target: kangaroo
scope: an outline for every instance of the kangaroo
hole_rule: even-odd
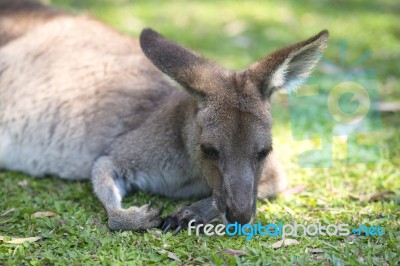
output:
[[[208,223],[214,221],[248,223],[255,217],[257,198],[273,197],[285,187],[287,177],[274,156],[271,132],[271,95],[281,89],[293,90],[301,85],[314,67],[327,44],[328,32],[324,30],[309,39],[276,51],[241,71],[227,70],[215,63],[167,39],[152,29],[144,29],[136,41],[89,17],[72,15],[32,1],[24,0],[0,0],[0,169],[21,171],[35,177],[55,175],[65,179],[91,179],[94,192],[107,211],[109,229],[114,230],[142,230],[152,227],[161,227],[165,231],[180,231],[193,219],[198,223]],[[198,197],[202,199],[163,218],[160,210],[147,205],[122,208],[121,202],[125,195],[140,190],[173,198]]]

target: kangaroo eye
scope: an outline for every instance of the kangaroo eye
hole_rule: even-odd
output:
[[[257,154],[257,158],[258,160],[262,160],[266,158],[268,156],[272,149],[263,148],[263,149],[258,152]]]
[[[202,144],[201,143],[200,147],[202,151],[209,159],[214,160],[218,159],[219,157],[219,153],[214,147]]]

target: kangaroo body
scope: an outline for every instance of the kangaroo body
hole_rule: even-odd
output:
[[[207,197],[166,218],[163,229],[180,228],[190,219],[205,223],[222,215],[222,220],[248,222],[255,212],[255,194],[261,197],[274,196],[284,185],[284,176],[271,153],[268,157],[271,141],[269,134],[258,133],[250,138],[254,131],[266,132],[270,130],[269,99],[270,92],[251,92],[247,79],[257,74],[263,62],[257,63],[250,72],[231,72],[223,70],[181,47],[170,42],[151,30],[143,31],[140,42],[118,33],[102,23],[90,18],[68,15],[33,2],[0,0],[0,168],[25,172],[33,176],[55,175],[68,179],[91,179],[96,194],[107,210],[110,229],[140,229],[161,225],[160,213],[149,206],[121,208],[121,200],[129,191],[142,190],[175,198],[193,196]],[[222,144],[236,137],[228,132],[233,132],[242,138],[236,141],[251,144],[246,139],[261,139],[256,143],[268,143],[265,153],[259,161],[261,166],[250,166],[238,157],[235,161],[216,164],[215,160],[222,161],[222,148],[215,149],[215,139],[227,135],[228,140],[217,140]],[[239,92],[234,96],[230,93],[203,91],[203,88],[237,86],[241,84],[245,93]],[[242,183],[233,177],[230,186],[223,180],[239,171],[232,166],[239,167],[242,178],[249,176],[249,182]],[[283,71],[279,70],[273,75],[276,88],[284,85]],[[288,50],[276,65],[270,68],[286,66],[286,60],[292,51]],[[322,38],[316,37],[291,50],[297,50]],[[234,109],[239,106],[240,111],[220,111],[226,104]],[[237,154],[248,149],[237,144],[242,150],[226,151],[226,154]],[[232,128],[218,130],[221,123]],[[235,191],[243,188],[249,192],[242,194]],[[251,103],[242,105],[242,98]],[[323,45],[316,43],[318,52]],[[177,82],[171,81],[166,74]]]
[[[104,153],[117,138],[130,131],[140,128],[172,94],[183,94],[164,83],[160,74],[144,56],[136,42],[116,33],[97,22],[86,18],[63,17],[44,24],[2,47],[0,51],[0,61],[1,77],[0,82],[1,94],[0,107],[1,135],[0,164],[5,168],[24,171],[36,176],[42,176],[46,174],[56,174],[64,178],[80,179],[89,178],[94,160]],[[108,40],[114,40],[111,44]]]

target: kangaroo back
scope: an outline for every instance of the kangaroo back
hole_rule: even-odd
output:
[[[123,35],[100,22],[85,16],[72,16],[34,2],[18,0],[0,1],[0,88],[0,168],[23,171],[35,176],[53,174],[66,178],[89,178],[92,164],[95,159],[103,154],[116,137],[139,126],[171,90],[160,80],[162,76],[143,55],[137,41]]]
[[[34,28],[58,16],[66,15],[66,14],[51,7],[45,6],[38,2],[26,0],[0,0],[0,47],[17,38]]]

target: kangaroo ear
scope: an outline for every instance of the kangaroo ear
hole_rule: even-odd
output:
[[[274,91],[284,88],[288,90],[294,90],[305,82],[306,79],[311,72],[321,56],[324,49],[326,48],[329,35],[327,29],[309,39],[276,51],[265,58],[254,64],[249,67],[248,72],[250,76],[257,84],[264,99],[270,97]]]
[[[202,97],[206,95],[207,83],[214,75],[220,71],[219,67],[215,64],[196,54],[183,47],[168,40],[158,33],[151,29],[145,29],[141,32],[140,39],[140,44],[144,53],[152,62],[157,68],[169,76],[183,86],[187,91],[193,95]]]

